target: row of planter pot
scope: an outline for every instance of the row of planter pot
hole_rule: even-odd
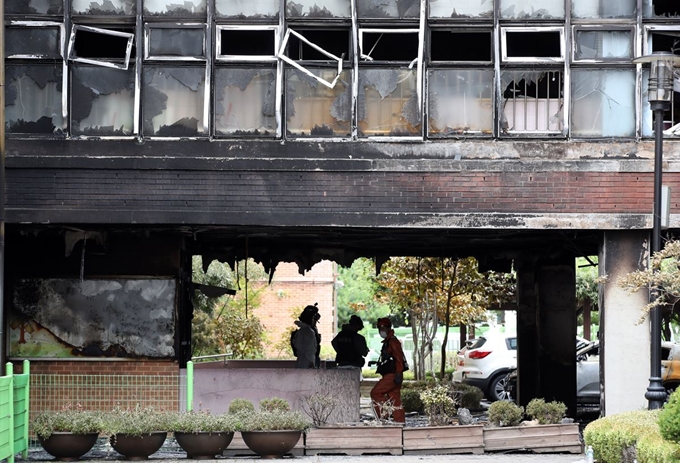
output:
[[[374,454],[447,454],[466,453],[479,454],[498,451],[529,450],[538,453],[582,453],[582,445],[577,424],[546,425],[487,428],[481,425],[428,427],[375,426],[355,425],[313,427],[305,433],[298,430],[230,432],[174,432],[177,442],[190,459],[213,459],[218,455],[230,456],[259,455],[270,459],[288,454],[295,455],[344,454],[351,455]],[[168,433],[160,432],[139,436],[111,435],[111,446],[128,460],[143,460],[160,449],[164,443]],[[92,448],[97,438],[97,434],[75,435],[64,433],[56,433],[41,442],[46,451],[62,461],[78,459]]]

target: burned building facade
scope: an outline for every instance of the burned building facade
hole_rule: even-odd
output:
[[[671,0],[56,0],[5,0],[6,306],[32,318],[45,304],[39,295],[77,292],[75,282],[88,281],[120,302],[121,315],[133,302],[141,281],[168,280],[153,294],[162,299],[172,291],[173,320],[157,333],[157,345],[173,347],[157,354],[182,364],[191,357],[191,254],[229,262],[251,256],[272,270],[279,261],[297,262],[302,271],[324,258],[346,265],[359,256],[375,257],[379,263],[393,255],[476,256],[484,268],[518,271],[520,369],[527,372],[520,389],[523,398],[556,396],[574,408],[575,257],[600,254],[601,272],[614,275],[642,265],[651,226],[654,140],[647,92],[648,68],[631,60],[646,53],[675,50],[680,30],[680,7]],[[636,322],[641,301],[624,297],[610,284],[603,290],[601,338],[612,346],[650,335]],[[155,357],[124,339],[108,344],[93,334],[65,329],[71,352],[103,363],[108,356]],[[665,120],[664,183],[679,192],[680,97],[677,92]],[[647,385],[647,370],[632,378],[625,364],[606,372],[605,378],[625,377],[633,392],[608,395],[609,411],[639,405]],[[650,350],[641,342],[625,362],[643,363]],[[670,229],[680,226],[677,202],[670,199]],[[36,367],[51,369],[49,358]],[[559,374],[560,385],[548,380]]]

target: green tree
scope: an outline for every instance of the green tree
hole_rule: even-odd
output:
[[[350,316],[356,314],[361,317],[366,326],[375,326],[377,319],[385,317],[391,312],[388,305],[377,300],[375,296],[379,286],[375,279],[375,264],[372,259],[360,258],[354,261],[351,267],[338,267],[338,278],[342,283],[337,292],[338,322],[338,328],[349,322]]]
[[[597,256],[590,256],[588,259],[584,258],[576,258],[576,289],[577,313],[579,313],[578,322],[584,326],[584,331],[584,335],[592,339],[591,330],[591,325],[599,325],[599,316],[598,305],[599,295],[598,272],[598,261]],[[589,326],[587,328],[585,325],[588,320],[585,316],[586,312],[590,314]]]
[[[259,281],[266,280],[266,274],[261,266],[251,261],[246,265],[245,261],[239,263],[236,272],[227,264],[216,261],[211,262],[206,272],[203,272],[201,256],[194,256],[192,264],[192,282],[201,284],[241,290],[234,296],[227,295],[215,298],[206,296],[199,291],[195,291],[193,301],[194,311],[192,323],[192,356],[198,356],[231,353],[234,358],[257,358],[263,356],[266,336],[264,328],[259,320],[252,310],[260,305],[261,294],[265,286],[251,287],[246,283],[251,280]]]
[[[398,257],[392,258],[383,265],[380,274],[376,279],[381,286],[378,297],[389,305],[393,311],[405,313],[412,330],[414,343],[414,373],[417,379],[424,378],[425,358],[431,354],[433,340],[436,334],[438,324],[442,323],[446,327],[441,352],[440,378],[444,378],[449,327],[462,324],[467,325],[483,318],[488,308],[495,304],[500,304],[511,299],[514,294],[515,280],[512,275],[493,272],[479,272],[477,260],[471,257],[461,259],[441,258]]]

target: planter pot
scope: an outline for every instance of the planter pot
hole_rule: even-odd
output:
[[[57,432],[52,434],[49,438],[45,439],[39,437],[38,440],[46,452],[55,457],[56,461],[75,461],[92,449],[96,442],[98,437],[98,433],[79,434],[75,434],[67,432]]]
[[[126,460],[146,460],[151,455],[161,448],[167,436],[167,432],[156,432],[150,434],[139,436],[130,436],[122,434],[117,434],[110,439],[111,445],[117,452],[124,456]]]
[[[223,452],[223,456],[229,457],[248,456],[252,456],[256,455],[246,444],[243,439],[240,432],[235,432],[233,439],[226,450]],[[288,453],[289,455],[296,456],[304,456],[304,439],[299,439],[298,443]]]
[[[403,454],[444,454],[465,453],[482,454],[484,451],[484,446],[483,425],[455,425],[451,426],[443,426],[403,428]]]
[[[214,433],[204,432],[191,433],[185,432],[175,432],[174,436],[180,446],[187,454],[187,458],[194,459],[214,459],[216,455],[221,454],[230,444],[234,436],[234,432],[212,432]]]
[[[512,450],[530,450],[537,453],[552,453],[559,452],[582,453],[583,449],[580,437],[578,423],[568,424],[544,425],[488,428],[484,428],[484,450],[490,452]]]
[[[250,431],[241,433],[243,440],[250,450],[264,458],[281,458],[293,449],[300,439],[302,431],[282,430],[278,431]]]
[[[365,454],[383,454],[402,455],[402,426],[362,426],[341,425],[337,426],[323,426],[310,429],[305,436],[305,455],[332,454],[360,455]]]

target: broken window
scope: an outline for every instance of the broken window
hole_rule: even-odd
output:
[[[368,61],[392,61],[413,62],[418,56],[420,42],[418,29],[360,29],[359,36],[360,55],[361,59]]]
[[[206,0],[185,0],[181,1],[173,0],[143,0],[144,15],[150,15],[170,17],[204,17],[206,14]]]
[[[37,23],[38,27],[7,27],[5,31],[5,52],[7,58],[44,59],[60,59],[62,55],[60,38],[62,28],[60,23]],[[13,22],[12,25],[20,25],[27,26],[32,23],[23,23]]]
[[[561,133],[563,129],[564,116],[563,93],[563,71],[517,70],[503,70],[501,74],[501,86],[503,102],[500,124],[501,133],[525,133],[530,132],[551,133]]]
[[[302,17],[323,19],[328,18],[347,18],[351,17],[351,11],[350,0],[286,0],[286,16],[290,18],[298,18]]]
[[[127,69],[132,54],[134,34],[128,31],[99,28],[80,25],[73,25],[68,50],[68,58],[74,61],[122,69]]]
[[[572,103],[571,134],[576,137],[635,137],[635,86],[636,74],[634,69],[573,69],[571,73],[572,93]]]
[[[430,0],[429,5],[429,18],[493,18],[493,0]]]
[[[10,15],[27,15],[36,14],[59,15],[63,15],[63,0],[5,0],[4,4],[5,14]]]
[[[288,39],[286,56],[293,60],[316,61],[328,61],[332,59],[326,54],[319,50],[319,48],[337,57],[343,57],[347,60],[350,55],[350,41],[351,35],[348,29],[324,29],[323,30],[315,29],[294,29],[299,34],[291,33]]]
[[[278,47],[278,27],[272,26],[250,26],[246,27],[238,26],[217,26],[217,60],[260,61],[276,61],[276,51]]]
[[[573,18],[601,18],[605,19],[620,18],[634,18],[636,10],[636,0],[571,0],[571,9]]]
[[[145,58],[150,59],[162,58],[169,59],[205,59],[205,25],[197,25],[184,27],[151,25],[146,24],[146,37]]]
[[[277,56],[284,61],[318,82],[330,88],[334,87],[342,71],[343,61],[343,57],[346,53],[347,41],[347,37],[345,34],[345,41],[336,42],[330,41],[317,31],[305,31],[306,34],[315,34],[324,40],[324,43],[329,45],[338,50],[342,51],[341,56],[336,55],[323,48],[298,32],[292,29],[288,29],[284,38]],[[330,80],[326,80],[320,74],[312,72],[303,65],[305,61],[323,61],[336,65],[336,74]],[[324,73],[325,76],[331,77],[331,75]]]
[[[680,137],[680,95],[677,78],[674,83],[674,90],[671,97],[671,106],[669,110],[664,113],[664,119],[663,123],[664,131],[664,136]],[[643,68],[642,81],[642,137],[650,137],[654,136],[654,119],[655,115],[650,107],[648,95],[649,75],[649,67]]]
[[[143,104],[142,108],[145,134],[156,136],[177,137],[203,135],[206,131],[204,116],[205,102],[205,69],[201,67],[146,66],[143,73]]]
[[[680,28],[666,28],[663,26],[645,26],[646,44],[646,53],[650,54],[657,51],[678,54],[680,54]]]
[[[61,133],[63,129],[62,98],[62,63],[55,64],[18,65],[6,64],[5,110],[6,128],[7,133],[24,134],[48,134]]]
[[[215,115],[214,126],[216,135],[223,135],[243,137],[277,137],[277,101],[276,67],[251,67],[245,68],[225,67],[215,68]]]
[[[310,77],[307,73],[294,69],[286,69],[286,106],[287,134],[298,137],[349,137],[351,133],[350,126],[351,122],[352,106],[350,71],[346,70],[342,72],[336,84],[331,88],[320,84],[319,80]],[[308,70],[323,80],[332,81],[337,73],[336,69],[328,69],[310,68]]]
[[[501,45],[502,49],[502,57],[504,61],[513,62],[554,62],[564,60],[564,52],[565,48],[564,39],[564,29],[560,27],[524,28],[518,27],[516,28],[503,28]]]
[[[280,0],[215,0],[215,5],[216,15],[220,17],[224,17],[244,19],[269,19],[273,20],[278,18]]]
[[[363,137],[374,136],[420,136],[421,114],[422,110],[419,104],[417,78],[415,69],[402,69],[370,67],[359,70],[358,118],[359,124],[359,135]]]
[[[71,131],[73,135],[98,136],[128,136],[133,134],[135,79],[134,69],[124,70],[82,65],[72,66],[71,103],[70,113],[71,119]]]
[[[430,61],[437,62],[492,62],[492,34],[490,30],[453,30],[431,29],[430,52]]]
[[[535,0],[500,0],[500,15],[501,19],[515,19],[519,20],[528,19],[560,19],[565,17],[564,0],[542,0],[540,3]]]
[[[574,60],[578,61],[597,60],[621,60],[628,61],[632,58],[633,46],[632,34],[631,30],[605,30],[599,29],[595,30],[581,29],[576,29],[574,35]]]
[[[642,10],[644,18],[665,17],[675,17],[680,16],[680,4],[675,0],[642,0]]]
[[[438,69],[429,71],[428,88],[428,107],[429,123],[428,132],[431,137],[442,137],[469,134],[478,134],[491,135],[493,124],[493,81],[494,73],[493,69]]]
[[[97,1],[89,0],[72,0],[71,5],[72,13],[75,15],[87,15],[110,16],[134,16],[136,13],[136,0],[101,0]]]
[[[386,18],[419,18],[420,14],[420,0],[356,0],[358,16],[360,19],[377,18],[375,19]]]

